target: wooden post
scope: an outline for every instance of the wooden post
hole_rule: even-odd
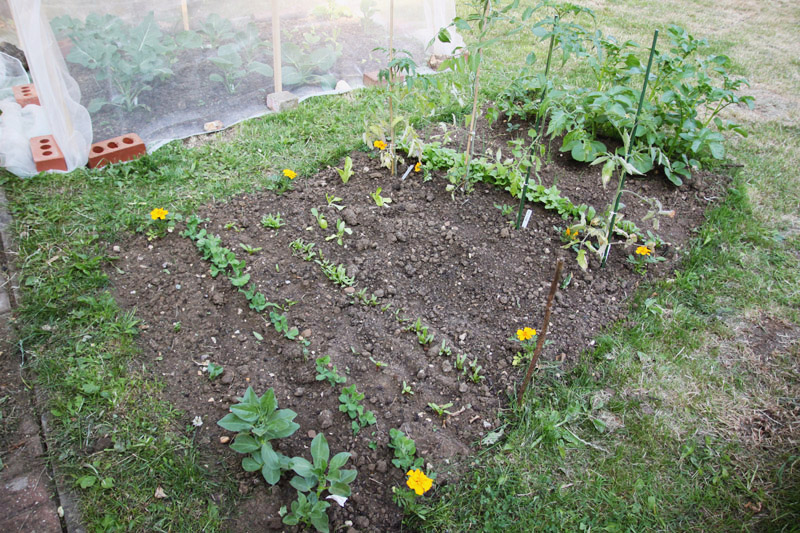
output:
[[[190,28],[189,23],[187,0],[181,0],[181,8],[184,30],[188,32]]]
[[[272,33],[274,82],[274,92],[278,93],[282,91],[282,69],[281,46],[279,5],[278,0],[272,0]]]
[[[553,299],[557,291],[561,273],[563,266],[563,260],[558,258],[555,274],[551,283],[550,291],[548,295],[543,323],[537,339],[537,343],[524,380],[519,390],[517,398],[518,403],[521,404],[527,387],[532,377],[535,367],[544,345],[549,324],[552,304]]]

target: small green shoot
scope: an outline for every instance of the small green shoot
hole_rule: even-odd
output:
[[[266,228],[272,229],[276,230],[285,225],[285,223],[280,212],[273,215],[272,213],[268,213],[262,217],[261,222],[262,226]]]
[[[370,356],[369,359],[376,367],[377,371],[383,368],[388,366],[386,363],[379,360],[377,360]]]
[[[260,247],[254,247],[244,243],[240,243],[239,245],[244,251],[250,255],[252,255],[262,250],[264,248]]]
[[[223,374],[224,370],[223,366],[216,364],[210,361],[206,368],[208,374],[209,380],[213,380]]]
[[[320,228],[324,230],[328,228],[328,223],[323,214],[319,212],[316,208],[311,208],[310,212],[315,218]]]
[[[352,171],[353,163],[351,157],[347,156],[345,160],[343,169],[336,168],[336,172],[337,171],[343,183],[346,185],[349,180],[354,174],[353,169]]]
[[[346,207],[335,203],[337,202],[341,202],[343,199],[332,194],[326,194],[326,199],[328,207],[332,207],[340,211]]]
[[[402,383],[401,394],[406,395],[414,395],[414,393],[411,386],[404,380]]]
[[[350,235],[352,234],[352,229],[346,227],[344,220],[338,219],[336,225],[336,229],[337,233],[329,236],[326,239],[326,241],[336,239],[337,245],[342,246],[343,244],[343,237],[345,234]]]
[[[382,197],[381,194],[382,188],[378,187],[374,193],[370,193],[370,196],[378,207],[389,207],[388,204],[392,202],[392,199],[388,197]]]
[[[334,387],[339,384],[343,384],[347,381],[346,377],[339,375],[337,367],[331,363],[330,356],[328,355],[316,359],[316,372],[317,370],[316,380],[321,381],[326,380],[330,385]]]
[[[428,405],[438,416],[443,417],[446,415],[451,415],[452,413],[447,410],[453,406],[453,402],[449,402],[443,405],[439,405],[429,401]]]
[[[357,434],[360,429],[370,425],[374,425],[377,421],[373,412],[365,409],[360,403],[364,398],[364,394],[357,391],[355,384],[342,389],[342,393],[339,398],[340,403],[339,410],[347,414],[352,419],[351,426],[354,434]]]

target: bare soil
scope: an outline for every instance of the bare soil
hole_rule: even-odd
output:
[[[351,500],[330,512],[332,526],[365,531],[397,531],[403,514],[392,502],[392,486],[404,486],[405,474],[391,465],[392,451],[387,446],[389,428],[399,428],[417,441],[418,451],[439,475],[436,484],[448,483],[469,467],[461,460],[476,450],[481,438],[501,424],[498,414],[524,373],[524,365],[511,365],[519,346],[512,339],[518,327],[541,328],[546,297],[558,257],[565,258],[565,274],[572,281],[557,293],[541,365],[556,373],[574,363],[608,324],[624,319],[630,295],[647,279],[672,272],[688,239],[726,180],[709,174],[678,190],[659,176],[629,182],[629,190],[658,199],[678,216],[661,221],[660,236],[671,244],[658,251],[667,261],[651,266],[646,277],[636,273],[624,259],[633,250],[616,247],[605,270],[592,257],[588,273],[579,270],[572,251],[561,249],[565,221],[536,205],[527,228],[516,231],[496,205],[516,204],[509,193],[479,184],[471,195],[451,197],[440,174],[425,182],[420,174],[392,178],[371,154],[353,152],[355,176],[345,186],[333,168],[294,182],[295,190],[281,195],[268,192],[244,195],[199,210],[209,232],[222,236],[223,244],[246,260],[251,278],[272,303],[294,302],[286,315],[310,343],[308,350],[276,333],[265,316],[248,309],[247,301],[224,277],[213,278],[193,243],[175,232],[152,242],[139,235],[122,244],[111,277],[117,301],[141,317],[142,362],[155,378],[166,380],[165,397],[183,411],[187,427],[197,415],[204,420],[196,439],[211,467],[238,477],[243,501],[227,503],[232,531],[283,529],[278,511],[296,496],[286,480],[271,488],[257,475],[245,473],[240,466],[241,457],[219,439],[233,436],[215,424],[251,385],[259,395],[272,386],[281,407],[296,410],[301,430],[277,445],[284,454],[310,456],[308,447],[315,432],[324,431],[333,452],[350,451],[358,471]],[[575,204],[586,203],[602,211],[614,193],[599,186],[599,169],[571,163],[557,153],[541,174],[543,184],[555,183]],[[314,358],[328,354],[346,380],[366,395],[365,406],[376,414],[377,424],[353,434],[347,414],[339,412],[338,390],[315,378]],[[299,238],[315,243],[327,259],[343,264],[356,280],[354,290],[376,295],[378,306],[360,304],[352,291],[329,282],[317,265],[291,253],[289,243]],[[404,329],[419,317],[436,337],[430,345],[422,347],[414,333]],[[456,353],[482,366],[477,384],[456,368]],[[342,246],[328,239],[340,218],[353,230]],[[645,210],[630,196],[625,211],[642,229]],[[287,224],[275,232],[259,222],[267,213],[280,213]],[[224,366],[224,374],[213,381],[200,368],[206,360]],[[369,196],[380,186],[393,203],[378,208]],[[453,416],[439,417],[427,405],[452,403]],[[326,215],[329,225],[323,232],[309,212],[313,206]],[[342,210],[327,206],[325,193],[341,197]],[[483,131],[483,137],[502,143],[506,133]],[[451,357],[438,353],[443,340],[453,349]],[[249,256],[239,244],[261,249]],[[400,394],[405,382],[414,394]],[[369,358],[387,364],[380,369]]]

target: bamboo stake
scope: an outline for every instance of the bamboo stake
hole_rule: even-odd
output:
[[[475,126],[477,111],[477,107],[479,84],[479,79],[482,55],[482,48],[479,47],[476,51],[477,64],[473,89],[473,103],[465,152],[465,174],[463,187],[465,191],[469,182],[470,166],[473,147],[473,142],[475,135]],[[485,0],[482,18],[484,25],[486,22],[486,15],[490,5],[490,0]]]
[[[563,260],[558,258],[555,274],[552,281],[549,294],[547,299],[544,320],[537,339],[537,343],[530,363],[526,375],[518,393],[518,401],[521,402],[528,385],[531,380],[536,364],[543,348],[550,320],[552,302],[557,291],[561,272],[563,265]]]
[[[629,160],[631,149],[635,141],[638,127],[639,118],[648,82],[657,41],[659,31],[655,29],[654,34],[642,89],[638,105],[631,136],[628,143],[625,156],[625,163]],[[618,185],[607,236],[607,242],[601,263],[601,268],[605,267],[607,259],[610,253],[611,242],[613,230],[625,181],[626,173],[623,167],[620,177]]]
[[[282,91],[282,67],[281,46],[279,5],[278,0],[272,0],[272,29],[274,77],[274,92],[278,93]]]
[[[550,67],[555,35],[555,26],[558,22],[558,15],[554,20],[554,32],[551,36],[546,63],[545,73],[544,74],[545,82],[540,99],[538,108],[537,117],[534,128],[535,135],[530,148],[530,154],[533,154],[534,145],[539,141],[540,135],[540,128],[543,122],[542,105],[546,96],[548,76]],[[528,167],[519,206],[515,229],[519,229],[521,223],[523,210],[530,178],[531,170],[532,165]]]
[[[392,177],[396,177],[397,170],[396,165],[395,127],[394,122],[393,96],[394,84],[394,70],[391,65],[394,58],[394,48],[393,44],[394,38],[394,0],[390,0],[389,27],[389,82],[389,119],[390,141],[391,169],[391,173]]]
[[[181,10],[182,14],[183,26],[185,31],[190,31],[188,11],[187,0],[181,0]]]

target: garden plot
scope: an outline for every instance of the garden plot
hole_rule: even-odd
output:
[[[500,411],[520,380],[527,362],[517,329],[540,329],[545,300],[558,256],[566,259],[563,283],[556,299],[539,372],[558,373],[594,344],[592,339],[608,324],[624,317],[628,297],[644,278],[625,258],[634,248],[615,247],[605,270],[592,257],[587,273],[578,268],[573,252],[565,253],[564,220],[536,205],[527,228],[515,231],[506,205],[516,202],[507,192],[478,183],[473,194],[451,196],[437,172],[426,182],[422,172],[392,178],[373,153],[353,153],[353,176],[346,185],[332,167],[312,177],[293,180],[294,190],[281,194],[266,192],[237,197],[199,210],[193,231],[219,237],[218,245],[245,262],[234,287],[224,272],[215,276],[193,240],[180,235],[187,225],[179,222],[173,231],[149,241],[141,235],[121,246],[112,276],[117,300],[141,317],[142,362],[159,379],[166,379],[165,398],[183,412],[211,469],[232,469],[240,478],[240,492],[251,496],[232,519],[234,531],[282,527],[279,510],[297,497],[286,476],[271,489],[260,475],[241,470],[242,456],[228,448],[235,434],[216,425],[250,386],[259,396],[272,387],[279,408],[295,410],[300,429],[288,438],[272,441],[275,450],[288,456],[306,455],[315,434],[324,433],[332,453],[351,452],[347,467],[358,471],[348,503],[329,512],[333,526],[352,521],[360,531],[397,530],[403,515],[393,502],[393,487],[405,488],[405,469],[394,467],[389,430],[398,429],[414,440],[425,471],[439,473],[433,485],[445,483],[467,467],[458,462],[483,438],[504,428]],[[662,179],[629,182],[628,189],[658,199],[678,216],[662,220],[659,235],[666,243],[665,261],[648,265],[648,276],[672,271],[680,249],[700,220],[720,180],[706,175],[704,192],[675,188]],[[602,208],[614,194],[597,187],[597,171],[558,160],[542,169],[542,183],[557,183],[562,196]],[[363,395],[361,416],[352,417],[340,409],[343,388],[353,386]],[[250,308],[256,292],[279,307]],[[645,209],[632,206],[627,216],[642,226]],[[377,206],[376,196],[392,201]],[[589,442],[592,434],[578,435]]]

